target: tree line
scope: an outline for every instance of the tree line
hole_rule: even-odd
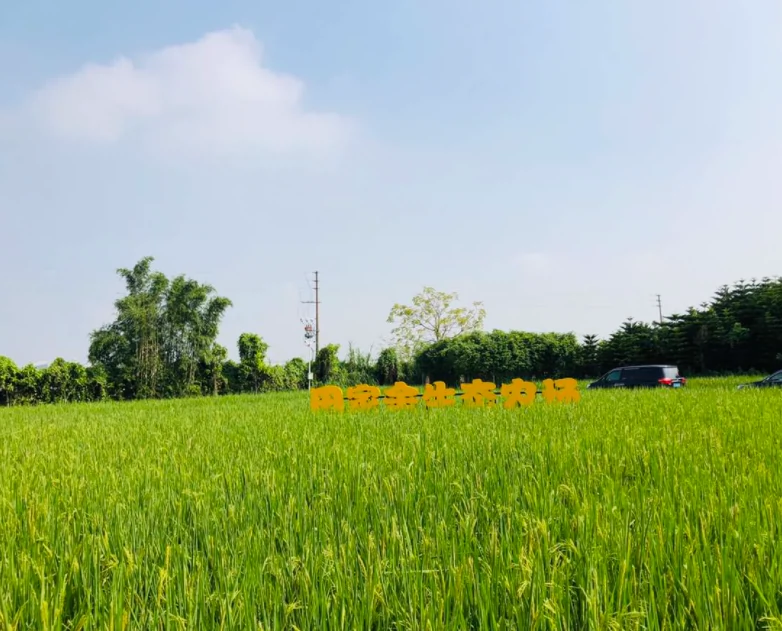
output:
[[[451,385],[477,378],[503,383],[517,377],[534,380],[567,376],[591,379],[619,365],[646,363],[674,363],[686,376],[773,371],[782,366],[782,278],[767,278],[720,287],[710,301],[663,319],[662,324],[627,320],[605,340],[589,334],[580,340],[572,333],[533,333],[521,331],[482,331],[485,312],[479,302],[470,309],[453,306],[459,295],[440,292],[428,287],[408,305],[393,305],[388,322],[396,322],[394,343],[374,357],[350,346],[344,360],[339,358],[340,345],[328,344],[320,348],[313,365],[315,385],[330,383],[345,387],[362,383],[384,386],[401,380],[413,384],[439,380]],[[214,288],[181,275],[171,279],[152,269],[153,257],[144,257],[131,269],[118,270],[126,285],[126,295],[115,302],[116,319],[90,334],[87,366],[59,358],[43,369],[30,365],[19,367],[9,358],[0,356],[0,405],[182,397],[307,389],[307,364],[299,357],[280,366],[267,363],[268,345],[258,333],[242,333],[237,340],[239,362],[227,359],[227,349],[216,342],[222,317],[232,301],[216,294]]]

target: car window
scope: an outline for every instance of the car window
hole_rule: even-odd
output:
[[[679,372],[677,367],[673,366],[674,367],[666,367],[662,370],[664,370],[664,375],[666,378],[675,379],[679,378]]]
[[[623,374],[623,380],[631,382],[640,383],[654,382],[661,378],[663,375],[662,369],[658,367],[640,367],[635,369],[625,370]]]
[[[620,377],[621,377],[622,371],[620,370],[615,370],[610,372],[606,375],[605,380],[608,382],[614,382],[619,381]]]
[[[782,382],[782,371],[778,371],[770,376],[768,379],[770,381],[776,383]]]
[[[625,368],[622,372],[622,381],[629,382],[635,382],[639,381],[639,370],[634,368]]]

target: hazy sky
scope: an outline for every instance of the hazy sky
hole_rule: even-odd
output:
[[[385,320],[393,302],[406,302],[426,285],[486,303],[486,328],[608,334],[628,317],[648,321],[657,317],[656,293],[668,314],[708,299],[720,284],[780,273],[782,123],[782,4],[777,0],[658,0],[654,2],[579,1],[355,0],[264,2],[245,0],[140,0],[123,4],[91,0],[11,0],[0,3],[0,350],[20,364],[63,358],[86,361],[89,332],[112,319],[114,302],[125,289],[115,270],[154,255],[156,269],[210,283],[232,302],[219,337],[234,358],[240,332],[257,332],[267,340],[274,363],[306,353],[299,318],[307,314],[308,272],[322,273],[322,341],[378,349],[391,329]]]

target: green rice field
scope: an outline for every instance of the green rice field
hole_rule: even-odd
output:
[[[1,630],[134,629],[660,629],[782,629],[782,391],[736,391],[736,379],[690,380],[685,389],[623,392],[585,391],[577,404],[536,404],[527,410],[455,409],[311,413],[306,393],[0,409],[0,626]]]

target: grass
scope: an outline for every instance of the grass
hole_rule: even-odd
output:
[[[738,380],[692,380],[684,391],[591,392],[575,405],[537,404],[529,410],[445,410],[311,415],[305,394],[290,394],[122,404],[95,404],[0,410],[0,629],[726,629],[782,628],[782,392],[735,391]]]

